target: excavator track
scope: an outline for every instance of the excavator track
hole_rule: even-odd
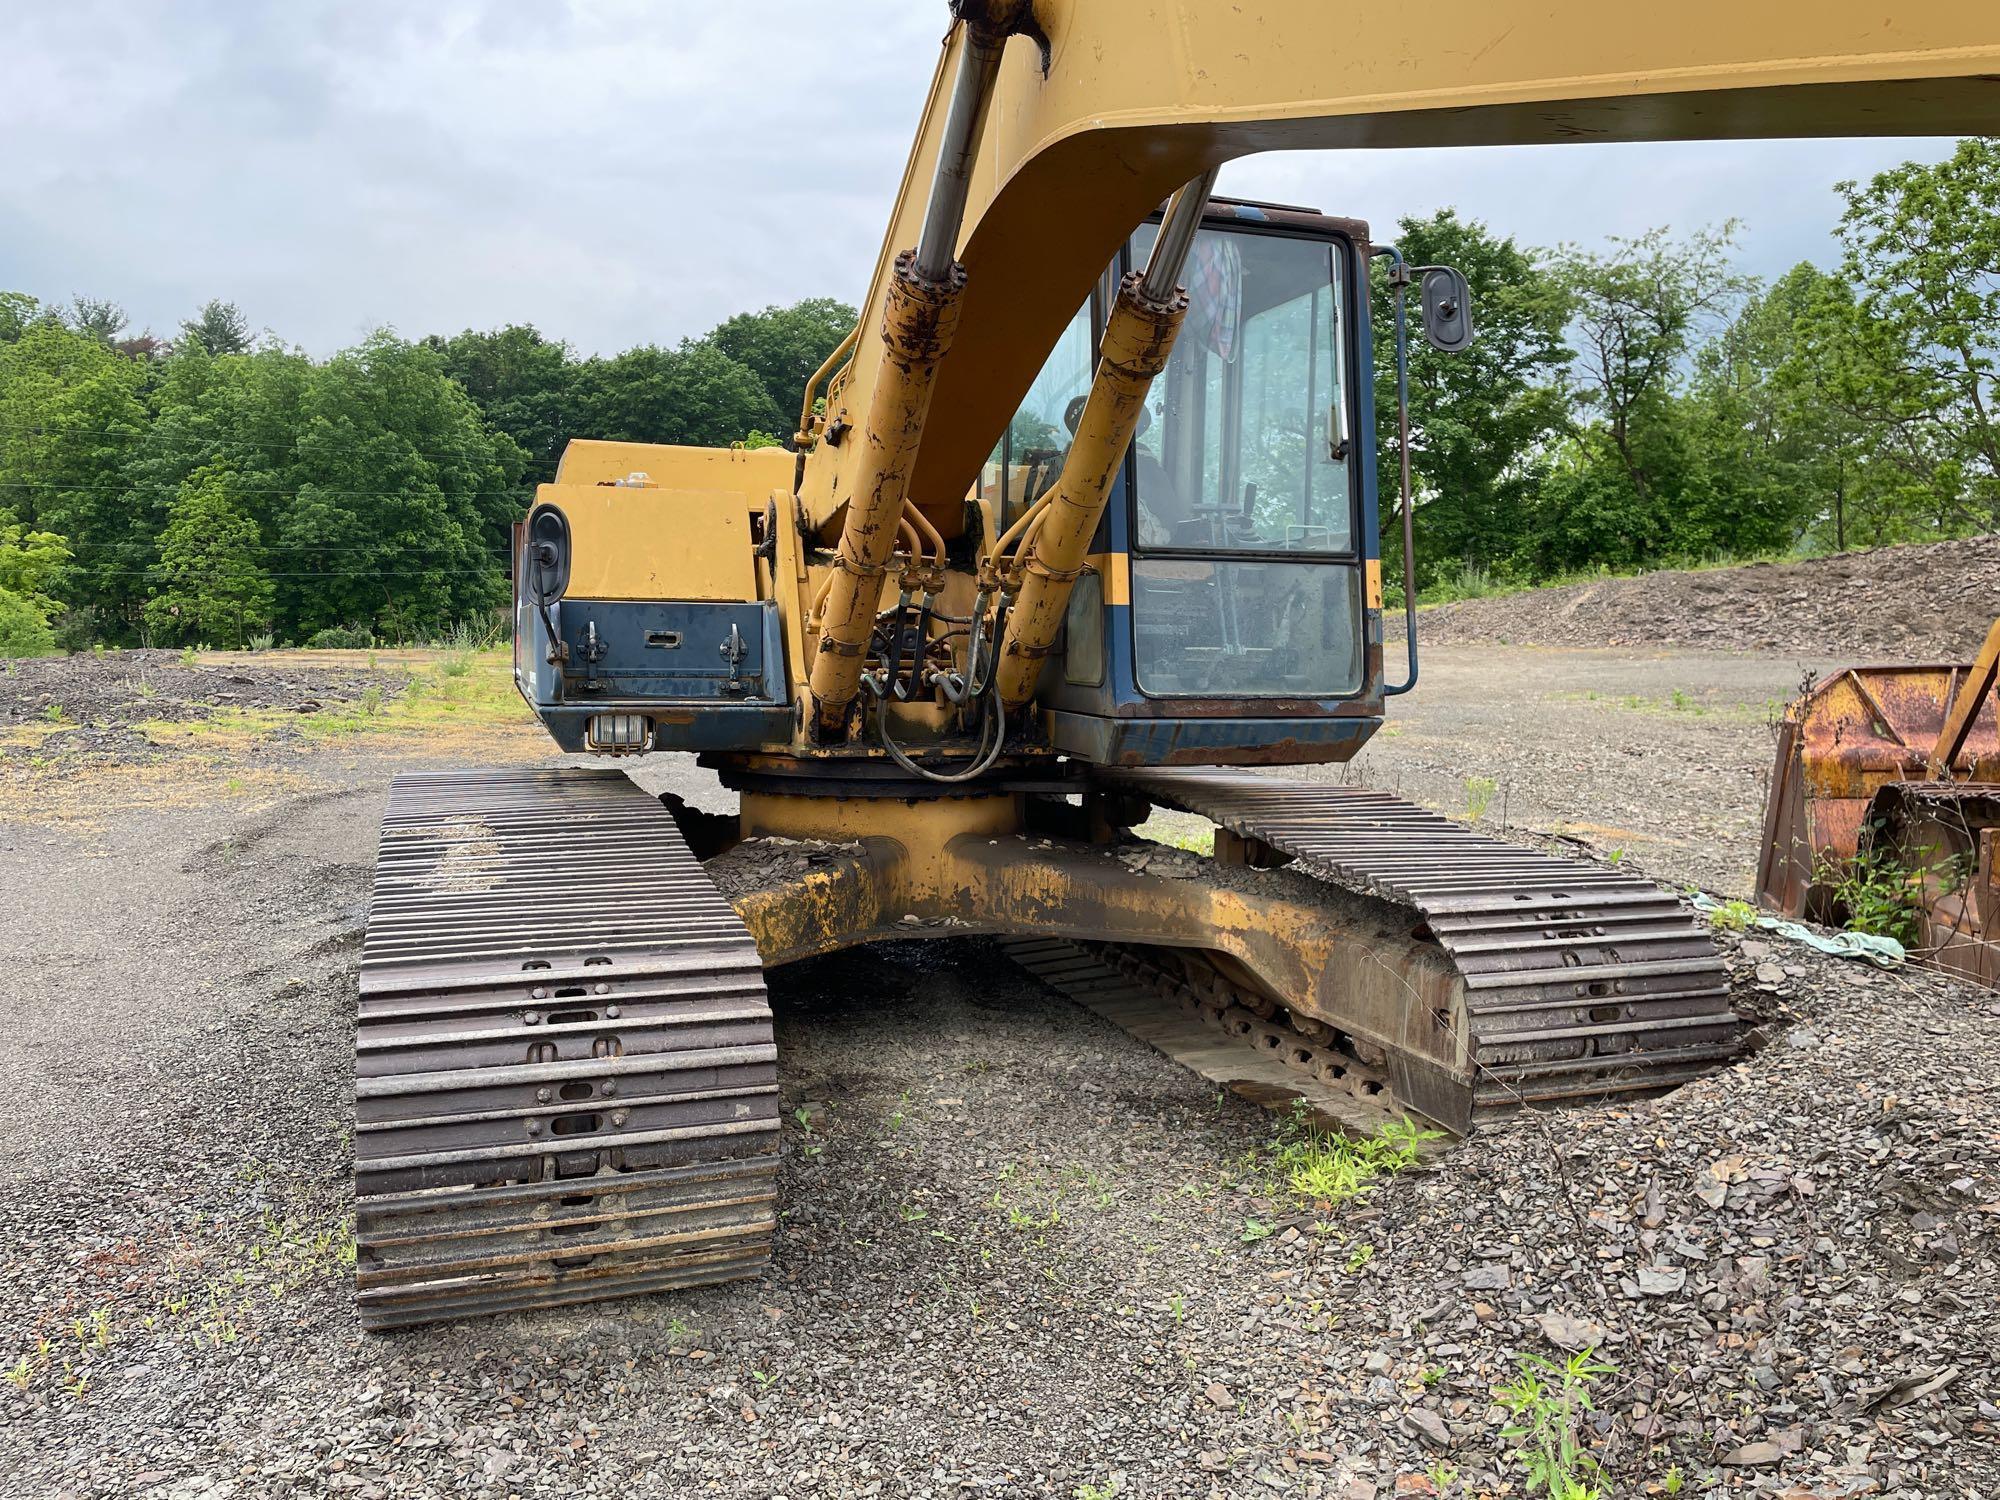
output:
[[[1232,837],[1234,858],[1256,865],[1283,864],[1315,878],[1406,907],[1417,917],[1416,936],[1439,944],[1464,984],[1468,1090],[1401,1102],[1461,1131],[1483,1114],[1527,1104],[1656,1092],[1701,1076],[1738,1055],[1746,1028],[1730,1007],[1728,977],[1710,933],[1678,899],[1641,877],[1516,846],[1483,835],[1404,800],[1365,788],[1236,772],[1153,770],[1110,774],[1112,786],[1211,820]],[[1325,1022],[1285,1016],[1300,1033],[1297,1046],[1257,1031],[1235,1015],[1235,1030],[1323,1078],[1330,1077]],[[1338,1083],[1374,1089],[1363,1064],[1338,1074]],[[1206,1006],[1219,1021],[1227,1010],[1210,997]],[[1260,996],[1246,998],[1252,1010],[1271,1008]]]
[[[356,1101],[357,1278],[362,1326],[374,1329],[684,1287],[758,1274],[770,1257],[779,1130],[775,1050],[759,955],[747,931],[689,851],[667,810],[617,771],[512,769],[398,776],[383,824],[359,984]]]

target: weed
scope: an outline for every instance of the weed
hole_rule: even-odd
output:
[[[1416,1161],[1424,1141],[1438,1138],[1439,1132],[1421,1128],[1408,1119],[1389,1124],[1373,1137],[1356,1137],[1325,1132],[1309,1124],[1302,1100],[1279,1128],[1270,1145],[1271,1154],[1291,1191],[1300,1198],[1333,1206],[1367,1195],[1380,1176],[1401,1170]]]
[[[1456,1484],[1459,1474],[1457,1467],[1440,1459],[1431,1461],[1426,1470],[1426,1476],[1435,1491],[1441,1493]]]
[[[384,695],[379,687],[371,685],[364,690],[359,699],[359,706],[362,713],[371,716],[378,714],[383,707]]]
[[[1101,1485],[1085,1482],[1076,1486],[1072,1493],[1075,1500],[1115,1500],[1123,1491],[1123,1481],[1121,1476],[1114,1474]]]
[[[802,1132],[809,1137],[814,1134],[811,1113],[802,1105],[794,1110],[793,1115]]]
[[[1846,926],[1855,932],[1891,937],[1909,947],[1920,947],[1924,940],[1928,899],[1934,883],[1948,891],[1963,888],[1963,875],[1949,860],[1927,868],[1914,868],[1902,862],[1888,849],[1876,847],[1864,833],[1862,851],[1850,859],[1822,858],[1815,881],[1830,888],[1835,906],[1844,915]]]
[[[1605,853],[1606,862],[1615,868],[1621,865],[1626,851],[1622,847],[1609,850]]]
[[[1183,1323],[1185,1315],[1185,1303],[1182,1294],[1177,1292],[1169,1296],[1168,1303],[1168,1309],[1176,1324]]]
[[[1420,1373],[1419,1381],[1426,1390],[1435,1390],[1444,1380],[1447,1372],[1441,1367],[1435,1366],[1425,1367]]]
[[[903,1223],[914,1223],[927,1218],[927,1211],[913,1204],[903,1204],[899,1210]]]
[[[1345,1269],[1350,1274],[1357,1274],[1372,1261],[1375,1252],[1371,1243],[1363,1242],[1353,1247],[1349,1254],[1345,1263]]]
[[[1670,1466],[1661,1478],[1660,1485],[1662,1492],[1671,1497],[1680,1494],[1685,1485],[1685,1477],[1679,1465],[1675,1464]]]
[[[777,1377],[770,1373],[762,1371],[752,1371],[751,1376],[761,1389],[769,1389],[775,1382]]]
[[[1527,1491],[1544,1491],[1551,1500],[1600,1500],[1605,1491],[1596,1483],[1602,1468],[1578,1435],[1582,1418],[1594,1410],[1590,1388],[1602,1377],[1615,1372],[1615,1367],[1598,1359],[1591,1350],[1570,1354],[1560,1365],[1538,1355],[1518,1355],[1519,1378],[1493,1388],[1496,1399],[1515,1419],[1501,1436],[1520,1443],[1519,1458],[1528,1473]]]
[[[66,720],[66,711],[60,702],[52,702],[41,710],[41,718],[50,723],[59,724]]]
[[[1489,808],[1498,789],[1496,781],[1490,777],[1477,776],[1465,778],[1467,822],[1479,822]]]
[[[667,1323],[667,1332],[670,1342],[677,1344],[689,1343],[699,1338],[701,1331],[688,1325],[678,1315],[669,1315]]]
[[[32,1377],[32,1367],[28,1356],[22,1354],[14,1364],[4,1372],[4,1378],[18,1390],[26,1391]]]
[[[197,650],[192,644],[183,648],[179,656],[179,663],[185,667],[193,667],[197,665],[199,659]]]
[[[1732,899],[1723,903],[1709,913],[1711,924],[1716,927],[1735,932],[1744,932],[1756,922],[1758,914],[1756,906],[1739,899]]]
[[[263,632],[252,635],[248,638],[245,645],[245,650],[251,652],[262,652],[271,650],[275,644],[275,635],[269,632]]]
[[[1241,1238],[1243,1243],[1253,1243],[1269,1237],[1275,1232],[1275,1226],[1252,1218],[1246,1218],[1242,1227]]]

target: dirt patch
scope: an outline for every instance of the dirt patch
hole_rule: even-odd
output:
[[[1802,561],[1697,571],[1666,571],[1630,578],[1610,578],[1498,598],[1470,600],[1426,609],[1419,616],[1419,641],[1428,644],[1503,643],[1598,647],[1698,647],[1720,650],[1780,650],[1856,659],[1947,661],[1971,659],[2000,608],[2000,534],[1965,540],[1889,547]]]
[[[294,657],[270,660],[250,654],[220,662],[211,657],[190,661],[183,654],[159,650],[133,650],[16,660],[0,672],[0,755],[128,763],[152,760],[164,747],[139,727],[149,723],[202,721],[229,711],[277,711],[305,713],[364,701],[372,693],[387,701],[405,689],[410,677],[404,671],[303,665]]]

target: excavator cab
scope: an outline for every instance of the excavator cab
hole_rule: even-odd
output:
[[[1193,242],[1183,276],[1190,297],[1186,320],[1162,373],[1153,381],[1086,569],[1071,596],[1059,657],[1041,681],[1052,748],[1096,765],[1296,763],[1349,758],[1381,723],[1384,683],[1373,445],[1355,437],[1373,431],[1369,346],[1366,226],[1301,209],[1214,199]],[[1066,330],[984,468],[979,487],[1010,524],[1033,498],[1042,475],[1058,470],[1090,384],[1104,311],[1121,275],[1147,262],[1158,219],[1141,226]]]

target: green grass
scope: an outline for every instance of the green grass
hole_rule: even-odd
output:
[[[495,649],[466,658],[420,663],[398,692],[399,677],[367,686],[354,702],[332,703],[307,714],[268,709],[223,709],[201,721],[146,721],[137,727],[155,740],[258,739],[288,729],[307,739],[327,741],[367,735],[417,735],[530,726],[533,720],[513,684],[510,657]]]

